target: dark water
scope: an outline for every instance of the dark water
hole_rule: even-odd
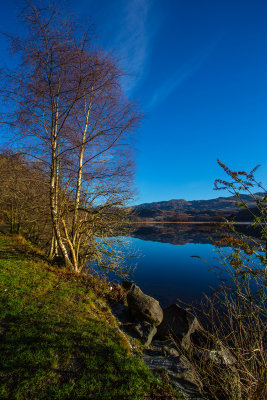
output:
[[[192,226],[188,227],[175,225],[176,227],[156,227],[154,230],[151,226],[136,230],[135,237],[126,238],[131,248],[135,250],[139,251],[140,255],[134,260],[137,265],[136,270],[131,278],[145,293],[157,298],[164,307],[176,302],[178,298],[184,302],[190,303],[201,300],[204,293],[211,294],[213,290],[217,288],[220,283],[218,276],[214,270],[210,270],[212,266],[220,264],[217,259],[219,254],[215,251],[215,246],[211,244],[218,236],[215,229],[204,227]]]
[[[218,257],[214,250],[214,246],[207,244],[200,244],[190,243],[183,245],[175,245],[167,243],[154,242],[133,238],[128,239],[132,247],[139,250],[141,254],[136,260],[137,266],[132,279],[144,292],[158,299],[163,306],[167,306],[175,302],[179,299],[185,302],[199,301],[204,293],[209,294],[218,286],[219,280],[214,271],[210,271],[211,266],[219,263],[213,258]],[[207,263],[201,259],[191,256],[198,256],[206,260]]]

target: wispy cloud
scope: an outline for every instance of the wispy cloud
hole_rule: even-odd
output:
[[[124,86],[128,93],[132,91],[137,84],[137,83],[141,81],[145,74],[150,52],[152,39],[155,33],[155,24],[151,24],[152,4],[152,0],[129,0],[122,3],[122,9],[120,17],[121,22],[119,32],[115,37],[113,46],[117,49],[122,62],[128,75],[124,82]]]
[[[221,39],[221,37],[207,46],[201,49],[196,53],[177,70],[169,79],[165,80],[162,86],[158,87],[155,91],[152,97],[147,106],[148,109],[152,109],[170,96],[172,92],[185,82],[191,76],[198,71],[205,62],[209,57],[213,51],[217,46]]]
[[[93,15],[92,20],[96,23],[97,33],[99,36],[99,41],[104,47],[114,51],[127,75],[123,81],[123,85],[128,95],[131,95],[134,89],[144,78],[147,72],[154,37],[161,25],[162,17],[159,11],[159,5],[157,1],[153,0],[80,0],[78,4],[83,3],[83,13],[89,20]]]

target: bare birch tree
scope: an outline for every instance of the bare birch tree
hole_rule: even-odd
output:
[[[2,94],[12,112],[2,118],[23,140],[24,146],[34,160],[38,161],[50,173],[50,209],[53,230],[52,234],[51,255],[58,246],[67,266],[78,273],[94,252],[92,245],[96,231],[96,225],[108,228],[115,225],[115,215],[129,196],[129,184],[132,171],[130,136],[139,118],[135,106],[123,96],[120,83],[122,73],[116,61],[110,54],[94,48],[91,37],[88,31],[76,33],[73,25],[62,17],[56,7],[40,9],[28,2],[22,19],[30,31],[26,38],[10,37],[13,51],[21,54],[22,60],[21,68],[15,72],[7,74]]]

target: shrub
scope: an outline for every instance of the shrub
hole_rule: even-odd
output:
[[[230,350],[234,363],[230,366],[220,365],[211,358],[210,352],[206,352],[198,347],[200,358],[197,362],[192,356],[192,360],[202,379],[205,395],[214,400],[238,399],[251,400],[262,400],[267,396],[266,374],[267,370],[266,347],[266,271],[267,261],[266,257],[267,231],[267,194],[261,183],[257,182],[254,176],[257,167],[249,173],[244,171],[234,172],[219,161],[220,165],[229,177],[229,181],[219,179],[215,180],[215,190],[226,189],[237,199],[237,204],[251,222],[246,228],[240,230],[234,219],[226,220],[224,224],[227,233],[223,241],[216,243],[219,265],[216,267],[221,275],[222,285],[209,297],[205,297],[202,306],[202,310],[206,324],[212,335],[213,343],[217,343],[217,347],[213,351],[217,352],[219,348]],[[247,195],[255,200],[255,207],[251,208],[246,204]],[[255,190],[261,191],[255,194]]]

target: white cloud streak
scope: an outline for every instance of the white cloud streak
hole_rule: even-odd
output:
[[[191,76],[198,71],[209,57],[213,51],[217,46],[221,38],[219,38],[208,46],[200,50],[179,68],[169,79],[165,80],[162,86],[158,87],[155,91],[152,97],[147,106],[148,110],[152,109],[164,101],[180,86]]]
[[[116,48],[126,72],[129,74],[124,81],[124,85],[128,95],[134,88],[144,77],[151,47],[151,42],[155,32],[150,22],[152,4],[152,0],[129,0],[123,3],[120,19],[120,30],[115,38],[113,46]]]

